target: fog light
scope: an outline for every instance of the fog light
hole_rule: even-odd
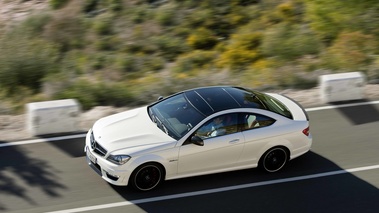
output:
[[[109,173],[105,171],[107,178],[108,178],[114,181],[119,181],[117,180],[121,177],[120,176],[112,174]]]
[[[115,178],[119,178],[121,176],[113,174],[108,172],[104,170],[104,172],[108,175],[106,176],[111,176]]]

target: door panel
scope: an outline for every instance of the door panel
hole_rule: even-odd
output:
[[[230,167],[235,166],[241,155],[244,145],[244,138],[241,132],[237,132],[232,134],[210,138],[204,140],[204,146],[200,146],[192,144],[188,144],[181,147],[179,152],[179,156],[178,173],[182,175],[188,173],[203,172],[213,170],[226,168]]]

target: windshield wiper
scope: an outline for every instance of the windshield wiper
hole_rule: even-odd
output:
[[[153,122],[155,119],[155,123],[156,123],[158,128],[159,128],[163,131],[168,135],[170,135],[168,130],[163,123],[157,116],[153,115],[154,117]]]

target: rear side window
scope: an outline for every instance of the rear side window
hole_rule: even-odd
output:
[[[265,105],[267,109],[273,112],[277,113],[286,117],[290,119],[293,119],[293,117],[291,113],[285,105],[278,100],[271,96],[261,93],[255,92],[255,93],[258,97]]]
[[[276,120],[267,116],[266,116],[259,114],[254,114],[250,113],[248,114],[242,114],[241,119],[243,124],[242,125],[242,130],[247,130],[265,127],[269,126],[275,123]]]

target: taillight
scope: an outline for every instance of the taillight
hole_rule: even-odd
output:
[[[304,135],[305,134],[307,136],[309,136],[309,132],[310,130],[309,126],[302,131]]]

